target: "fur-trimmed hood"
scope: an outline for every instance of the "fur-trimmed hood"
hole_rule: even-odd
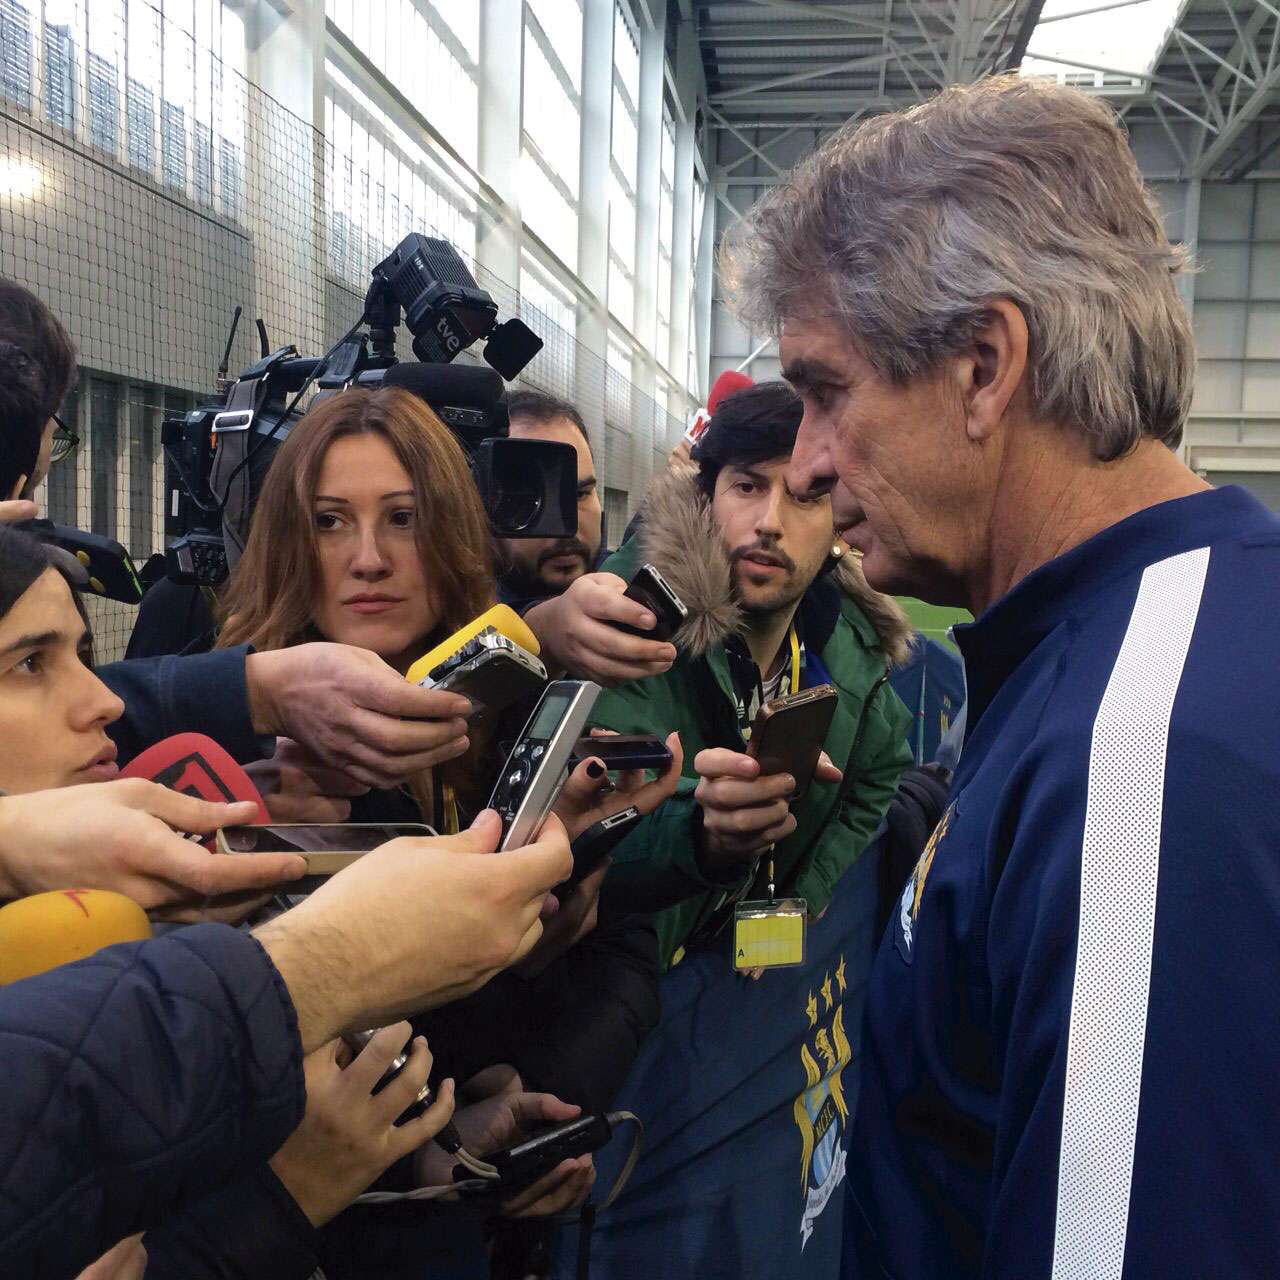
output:
[[[743,613],[733,597],[730,559],[711,515],[710,505],[697,487],[695,467],[678,463],[654,478],[643,507],[643,518],[637,533],[643,558],[659,570],[689,609],[689,617],[674,639],[683,652],[697,657],[743,628]],[[847,553],[831,573],[831,581],[854,602],[874,628],[888,660],[896,666],[907,658],[912,642],[912,628],[902,607],[891,597],[874,591],[865,580],[857,555]]]

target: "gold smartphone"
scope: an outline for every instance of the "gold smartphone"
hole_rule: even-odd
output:
[[[790,773],[796,780],[795,797],[801,796],[810,784],[838,702],[837,692],[833,685],[825,684],[767,701],[756,714],[746,752],[761,763],[761,776]]]

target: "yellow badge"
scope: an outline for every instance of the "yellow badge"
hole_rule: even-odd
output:
[[[771,901],[745,901],[737,904],[734,912],[733,945],[733,967],[738,970],[795,966],[804,963],[807,914],[807,903],[801,898],[784,898]]]

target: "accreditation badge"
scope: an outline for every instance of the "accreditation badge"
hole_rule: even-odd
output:
[[[803,898],[790,897],[770,900],[742,901],[735,905],[732,934],[733,968],[742,971],[797,966],[804,963],[806,949],[807,903]]]

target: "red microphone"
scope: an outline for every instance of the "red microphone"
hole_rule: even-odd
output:
[[[183,733],[168,738],[152,746],[130,761],[120,772],[120,777],[137,777],[156,782],[182,793],[216,803],[252,801],[258,806],[257,823],[265,824],[271,821],[269,812],[258,790],[243,768],[217,743],[206,736],[194,733]]]

